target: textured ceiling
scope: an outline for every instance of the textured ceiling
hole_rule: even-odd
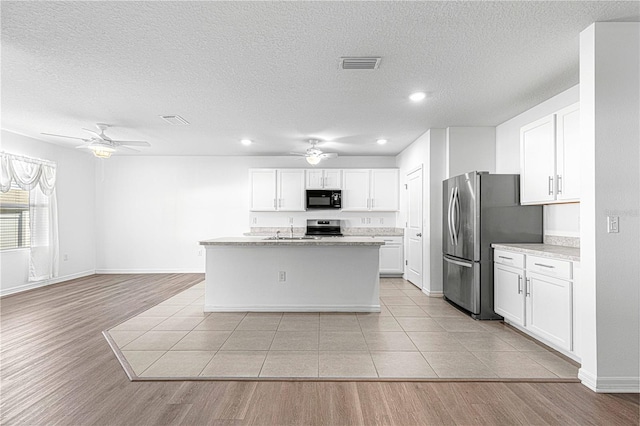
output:
[[[305,140],[312,137],[331,141],[322,148],[345,155],[395,155],[429,128],[453,126],[493,126],[578,83],[579,32],[595,21],[640,20],[639,2],[170,2],[1,2],[2,34],[2,128],[61,145],[74,146],[74,141],[41,136],[41,132],[87,137],[81,129],[102,121],[114,126],[107,134],[114,138],[148,140],[153,146],[142,150],[148,155],[276,155],[306,148]],[[337,64],[341,56],[383,56],[380,68],[373,71],[339,71]],[[189,121],[191,126],[169,126],[157,116],[177,113]],[[412,103],[406,96],[417,90],[428,91],[429,97],[421,104]],[[250,148],[239,144],[241,137],[256,141]],[[390,142],[381,148],[374,141],[384,137]]]

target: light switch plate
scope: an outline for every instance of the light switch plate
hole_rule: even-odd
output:
[[[607,216],[607,232],[610,233],[619,233],[619,217],[617,216]]]

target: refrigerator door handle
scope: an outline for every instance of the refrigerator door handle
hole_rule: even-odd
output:
[[[451,194],[449,198],[448,215],[447,220],[448,218],[448,230],[452,245],[455,245],[455,242],[452,227],[453,229],[452,216],[452,212],[453,214],[452,208],[455,192],[455,188],[451,189]]]
[[[473,265],[468,263],[463,262],[450,259],[446,257],[443,258],[446,262],[451,263],[460,266],[470,268],[472,268]]]
[[[454,203],[455,222],[452,218],[453,226],[453,230],[455,241],[455,245],[459,244],[458,243],[458,239],[460,223],[460,211],[459,190],[458,187],[455,188]]]

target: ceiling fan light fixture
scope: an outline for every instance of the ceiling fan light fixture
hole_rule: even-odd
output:
[[[306,160],[310,165],[316,165],[320,163],[321,159],[321,157],[317,156],[308,156],[307,155]]]
[[[93,152],[94,156],[98,158],[107,159],[111,157],[112,153],[113,152],[101,149],[94,149]]]
[[[377,144],[382,145],[386,144],[389,141],[386,139],[379,139],[375,142],[377,142]]]
[[[240,141],[242,145],[247,146],[251,145],[252,144],[252,140],[248,139],[241,139],[241,141]]]

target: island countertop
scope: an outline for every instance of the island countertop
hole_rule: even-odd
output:
[[[311,239],[287,239],[286,237],[279,239],[270,239],[264,236],[246,236],[242,237],[224,237],[200,241],[199,244],[205,246],[381,246],[385,244],[384,240],[379,238],[359,236],[359,237],[352,236],[342,237],[322,237]]]

